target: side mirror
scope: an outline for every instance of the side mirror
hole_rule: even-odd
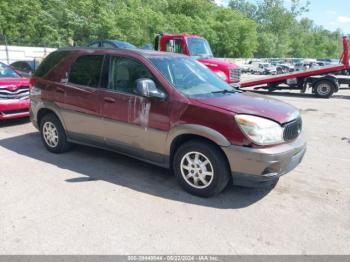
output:
[[[158,89],[154,81],[150,79],[142,78],[137,80],[136,81],[136,94],[143,96],[143,97],[152,98],[166,99],[166,94],[162,91]]]

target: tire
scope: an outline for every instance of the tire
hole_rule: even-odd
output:
[[[188,192],[194,195],[202,197],[212,197],[222,192],[227,185],[230,179],[230,169],[226,159],[222,151],[215,145],[211,144],[204,140],[196,139],[185,143],[176,150],[173,160],[173,171],[180,185]],[[207,163],[207,164],[200,167],[200,163]],[[195,162],[197,154],[198,155],[197,162]],[[193,163],[188,161],[193,159]],[[204,180],[207,184],[203,183]],[[207,175],[203,174],[207,173]]]
[[[69,150],[71,146],[69,142],[67,142],[67,139],[65,131],[60,121],[55,114],[51,113],[47,113],[49,114],[44,115],[41,120],[40,123],[40,131],[42,140],[44,144],[48,151],[58,154],[59,153],[63,153]]]
[[[326,80],[322,80],[317,82],[314,84],[314,92],[317,97],[322,98],[330,98],[333,94],[335,89],[334,84],[330,81]]]

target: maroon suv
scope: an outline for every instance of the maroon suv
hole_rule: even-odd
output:
[[[250,93],[235,90],[204,66],[188,57],[174,54],[141,50],[102,49],[83,48],[60,50],[50,54],[39,67],[32,80],[31,99],[31,115],[33,124],[40,130],[45,147],[53,153],[60,153],[69,149],[72,142],[115,151],[164,167],[171,168],[184,189],[196,195],[207,197],[221,192],[230,181],[239,185],[248,185],[276,180],[296,167],[301,161],[306,150],[306,144],[302,134],[302,123],[298,110],[286,103]]]

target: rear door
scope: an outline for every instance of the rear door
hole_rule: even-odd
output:
[[[101,133],[102,125],[98,95],[98,90],[101,86],[101,79],[104,60],[104,55],[84,55],[77,58],[77,60],[72,64],[67,83],[65,86],[65,92],[64,109],[62,113],[64,117],[68,133],[71,138],[93,144],[103,144],[103,136]]]

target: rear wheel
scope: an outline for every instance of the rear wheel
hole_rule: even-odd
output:
[[[62,153],[68,151],[70,148],[70,143],[67,142],[67,138],[65,132],[65,131],[60,121],[57,117],[57,116],[52,113],[51,113],[44,115],[40,122],[40,129],[42,140],[45,146],[50,152],[55,153]]]
[[[173,169],[179,183],[186,191],[192,194],[203,197],[210,197],[220,193],[227,185],[230,178],[230,170],[225,157],[223,153],[219,150],[217,146],[209,143],[204,140],[197,139],[199,140],[193,140],[186,143],[179,147],[175,154],[173,162]]]
[[[334,84],[331,82],[326,80],[322,80],[318,82],[314,85],[314,92],[317,97],[324,98],[329,98],[333,95],[334,91]]]

